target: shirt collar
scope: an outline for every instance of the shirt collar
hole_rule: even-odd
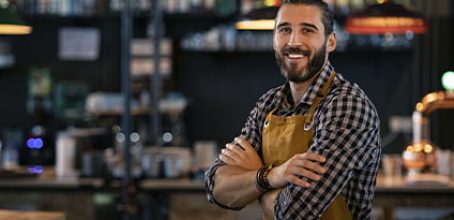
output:
[[[334,69],[332,65],[331,65],[329,61],[327,61],[322,68],[321,72],[320,72],[318,77],[311,83],[306,92],[303,96],[300,101],[300,103],[312,104],[313,101],[317,95],[317,93],[321,92],[322,88],[328,80],[330,76],[332,71],[334,71]]]

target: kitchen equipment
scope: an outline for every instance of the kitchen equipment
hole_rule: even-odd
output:
[[[216,158],[218,154],[218,149],[216,141],[198,141],[194,143],[195,159],[195,169],[204,171],[207,170]]]
[[[161,177],[161,171],[164,178],[178,178],[188,176],[191,170],[192,166],[192,157],[190,149],[181,147],[148,147],[143,150],[142,161],[142,167],[144,171],[145,176],[153,178]]]
[[[56,147],[56,174],[58,178],[74,178],[77,174],[75,166],[76,146],[74,138],[66,132],[61,132],[57,134]]]
[[[435,170],[436,161],[435,154],[436,148],[430,141],[430,137],[429,126],[430,122],[429,117],[432,112],[439,109],[454,109],[454,95],[453,91],[448,91],[446,92],[432,92],[423,97],[421,101],[416,104],[415,110],[412,116],[413,130],[413,143],[406,148],[402,154],[403,164],[408,171],[408,175],[412,175],[424,173],[433,173]]]
[[[159,149],[161,148],[156,147],[152,147],[143,150],[142,159],[142,167],[144,176],[150,178],[157,178],[161,176],[161,172],[163,157],[162,153]]]
[[[94,150],[90,151],[87,151],[82,154],[81,166],[80,175],[86,177],[100,177],[104,175],[105,173],[105,164],[103,151],[99,150],[94,151]]]

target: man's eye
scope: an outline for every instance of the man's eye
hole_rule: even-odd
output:
[[[304,27],[303,32],[307,33],[314,32],[312,29],[305,28]]]
[[[281,32],[291,32],[291,29],[289,28],[282,28],[278,31]]]

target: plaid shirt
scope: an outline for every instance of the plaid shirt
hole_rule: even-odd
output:
[[[313,142],[308,151],[316,152],[326,157],[327,161],[322,165],[328,170],[319,181],[315,182],[308,188],[303,188],[289,183],[277,197],[274,208],[276,219],[319,219],[330,203],[340,194],[345,198],[354,219],[366,220],[371,218],[371,212],[377,174],[381,152],[379,130],[379,119],[375,107],[359,86],[344,79],[341,74],[337,73],[329,92],[318,108],[312,120],[314,131]],[[272,109],[277,108],[275,114],[280,116],[305,115],[317,94],[328,79],[333,67],[327,62],[318,78],[314,80],[298,104],[294,107],[288,83],[268,91],[260,98],[251,112],[242,131],[241,135],[249,141],[261,155],[261,149],[262,127],[267,115]],[[210,201],[226,208],[215,201],[212,195],[214,184],[215,173],[218,167],[224,165],[218,158],[207,171],[205,180]]]

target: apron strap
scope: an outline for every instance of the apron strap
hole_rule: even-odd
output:
[[[307,125],[308,126],[309,126],[314,115],[321,102],[326,96],[334,80],[336,74],[337,73],[333,70],[330,75],[330,76],[328,80],[322,88],[321,91],[317,92],[317,95],[314,100],[306,115],[304,125],[305,130]]]

